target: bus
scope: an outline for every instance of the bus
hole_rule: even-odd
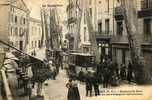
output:
[[[90,72],[94,72],[96,71],[95,60],[95,56],[92,55],[88,53],[70,53],[68,57],[69,61],[68,59],[69,63],[68,61],[68,73],[69,77],[74,77],[78,78],[79,77],[79,73],[81,72],[85,73]]]

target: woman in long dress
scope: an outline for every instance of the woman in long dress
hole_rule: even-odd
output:
[[[67,82],[66,86],[68,89],[68,97],[67,95],[68,100],[80,100],[80,96],[77,84],[75,81],[73,81],[70,79],[68,83]]]
[[[79,93],[77,81],[75,79],[72,81],[72,85],[74,92],[75,96],[74,94],[74,99],[72,100],[80,100],[80,94]]]

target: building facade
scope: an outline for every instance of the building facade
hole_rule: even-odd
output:
[[[113,14],[114,10],[113,12],[114,8],[114,1],[106,0],[98,0],[96,1],[97,7],[97,21],[98,31],[96,35],[97,42],[99,47],[99,52],[101,56],[101,60],[106,56],[110,56],[111,59],[112,56],[112,51],[111,36],[112,35],[114,34],[114,19]]]
[[[27,49],[26,44],[28,43],[28,39],[29,25],[29,14],[30,14],[29,10],[25,4],[23,0],[17,0],[13,2],[10,2],[9,6],[8,10],[9,8],[8,14],[9,12],[9,23],[8,21],[9,27],[8,25],[9,29],[9,40],[12,45],[18,49],[26,52],[26,47]]]
[[[107,55],[109,55],[110,58],[115,61],[119,64],[125,64],[127,65],[129,60],[131,60],[130,55],[128,40],[126,28],[123,14],[123,10],[121,6],[120,0],[97,0],[97,10],[98,28],[98,32],[96,35],[97,43],[98,41],[99,51],[100,51],[102,56]],[[151,39],[152,27],[152,23],[151,19],[152,17],[151,13],[152,9],[152,1],[150,0],[135,0],[131,1],[129,0],[124,2],[126,2],[126,7],[127,17],[129,20],[131,24],[130,24],[132,28],[132,34],[137,47],[141,49],[143,57],[144,57],[145,61],[146,69],[148,73],[148,70],[152,70],[152,65],[151,61],[152,57],[151,46],[152,45],[151,43],[152,37]]]
[[[41,48],[42,32],[42,28],[41,30],[42,25],[41,27],[41,21],[39,19],[31,18],[30,16],[29,23],[29,31],[28,46],[28,53],[32,55],[36,55],[36,52],[40,50],[39,49]]]
[[[2,14],[0,15],[0,19],[1,23],[0,28],[1,34],[4,34],[9,37],[8,39],[9,43],[21,50],[24,50],[25,48],[25,44],[26,44],[24,40],[26,40],[26,39],[28,32],[28,21],[29,11],[27,7],[23,1],[23,0],[10,1],[8,0],[1,0],[0,3],[1,10],[0,8]]]
[[[4,2],[0,1],[0,8],[1,6],[0,12],[4,14],[1,14],[0,17],[0,23],[1,21],[0,26],[0,40],[8,43],[8,36],[10,32],[9,29],[9,23],[8,25],[9,21],[9,12],[10,8],[7,4],[6,6],[6,2],[2,1]],[[3,48],[4,45],[0,43],[0,48]]]
[[[140,2],[139,1],[140,6],[137,14],[138,20],[138,30],[140,31],[138,31],[142,36],[142,41],[141,46],[143,53],[143,54],[145,61],[146,68],[147,70],[146,69],[147,73],[149,73],[151,77],[152,75],[152,61],[151,63],[152,57],[152,0],[139,0]]]
[[[91,52],[91,46],[89,34],[89,31],[86,17],[88,16],[86,14],[89,12],[90,17],[92,25],[93,25],[94,31],[97,30],[96,21],[97,23],[96,18],[96,3],[95,1],[97,0],[69,0],[69,5],[67,7],[68,24],[68,33],[70,38],[69,39],[69,48],[72,50],[76,50],[78,47],[80,52]],[[74,46],[79,45],[76,47]]]
[[[119,0],[111,0],[113,1],[107,0],[97,0],[97,10],[98,28],[98,33],[96,34],[96,38],[98,43],[100,54],[101,52],[101,57],[109,56],[112,59],[116,61],[120,64],[124,63],[128,63],[128,61],[130,58],[129,54],[128,41],[126,29],[123,16],[123,9],[121,8],[121,4]],[[127,10],[129,13],[128,15],[132,14],[131,13],[131,9],[128,9],[130,5],[130,2],[133,2],[131,3],[136,5],[134,5],[136,12],[139,5],[138,3],[137,5],[137,0],[132,1],[128,2],[127,3],[127,7],[126,5]],[[129,17],[131,16],[126,16]]]
[[[76,40],[76,33],[77,23],[76,23],[79,11],[79,7],[78,9],[79,5],[76,5],[79,3],[75,0],[69,0],[68,3],[66,11],[67,13],[67,26],[68,32],[66,36],[66,37],[69,41],[69,49],[72,50],[76,47],[74,47],[74,43]]]

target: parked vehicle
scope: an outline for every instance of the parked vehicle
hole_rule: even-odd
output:
[[[91,72],[92,73],[96,71],[95,63],[94,59],[95,61],[95,57],[93,55],[86,53],[70,53],[68,59],[69,57],[69,60],[68,65],[69,65],[68,72],[69,77],[76,77],[78,79],[82,79],[82,77],[85,78],[87,76],[87,72]],[[82,75],[83,75],[83,76],[79,76]]]

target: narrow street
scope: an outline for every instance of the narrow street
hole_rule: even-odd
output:
[[[84,84],[80,84],[80,82],[78,82],[79,92],[80,92],[81,100],[152,100],[151,91],[152,87],[151,85],[143,86],[138,86],[134,84],[128,85],[130,84],[124,84],[120,86],[116,87],[102,88],[102,86],[100,86],[100,96],[94,96],[94,90],[93,92],[93,96],[91,97],[86,97],[85,94],[85,86]],[[47,81],[48,85],[46,87],[44,84],[44,92],[48,99],[49,100],[67,100],[67,94],[68,90],[65,85],[68,80],[67,76],[66,75],[65,70],[60,70],[60,72],[56,79],[57,80],[49,80]],[[113,95],[110,95],[111,94]]]
[[[48,96],[49,100],[67,100],[67,94],[68,90],[66,86],[66,84],[68,81],[68,76],[67,78],[65,70],[60,70],[60,72],[56,79],[57,80],[49,80],[47,81],[48,85],[49,86],[44,86],[44,91],[47,96]],[[78,87],[79,85],[79,89],[82,100],[84,100],[85,93],[85,89],[84,85],[79,84]]]
[[[152,0],[0,0],[0,22],[0,100],[152,100],[152,24]]]

